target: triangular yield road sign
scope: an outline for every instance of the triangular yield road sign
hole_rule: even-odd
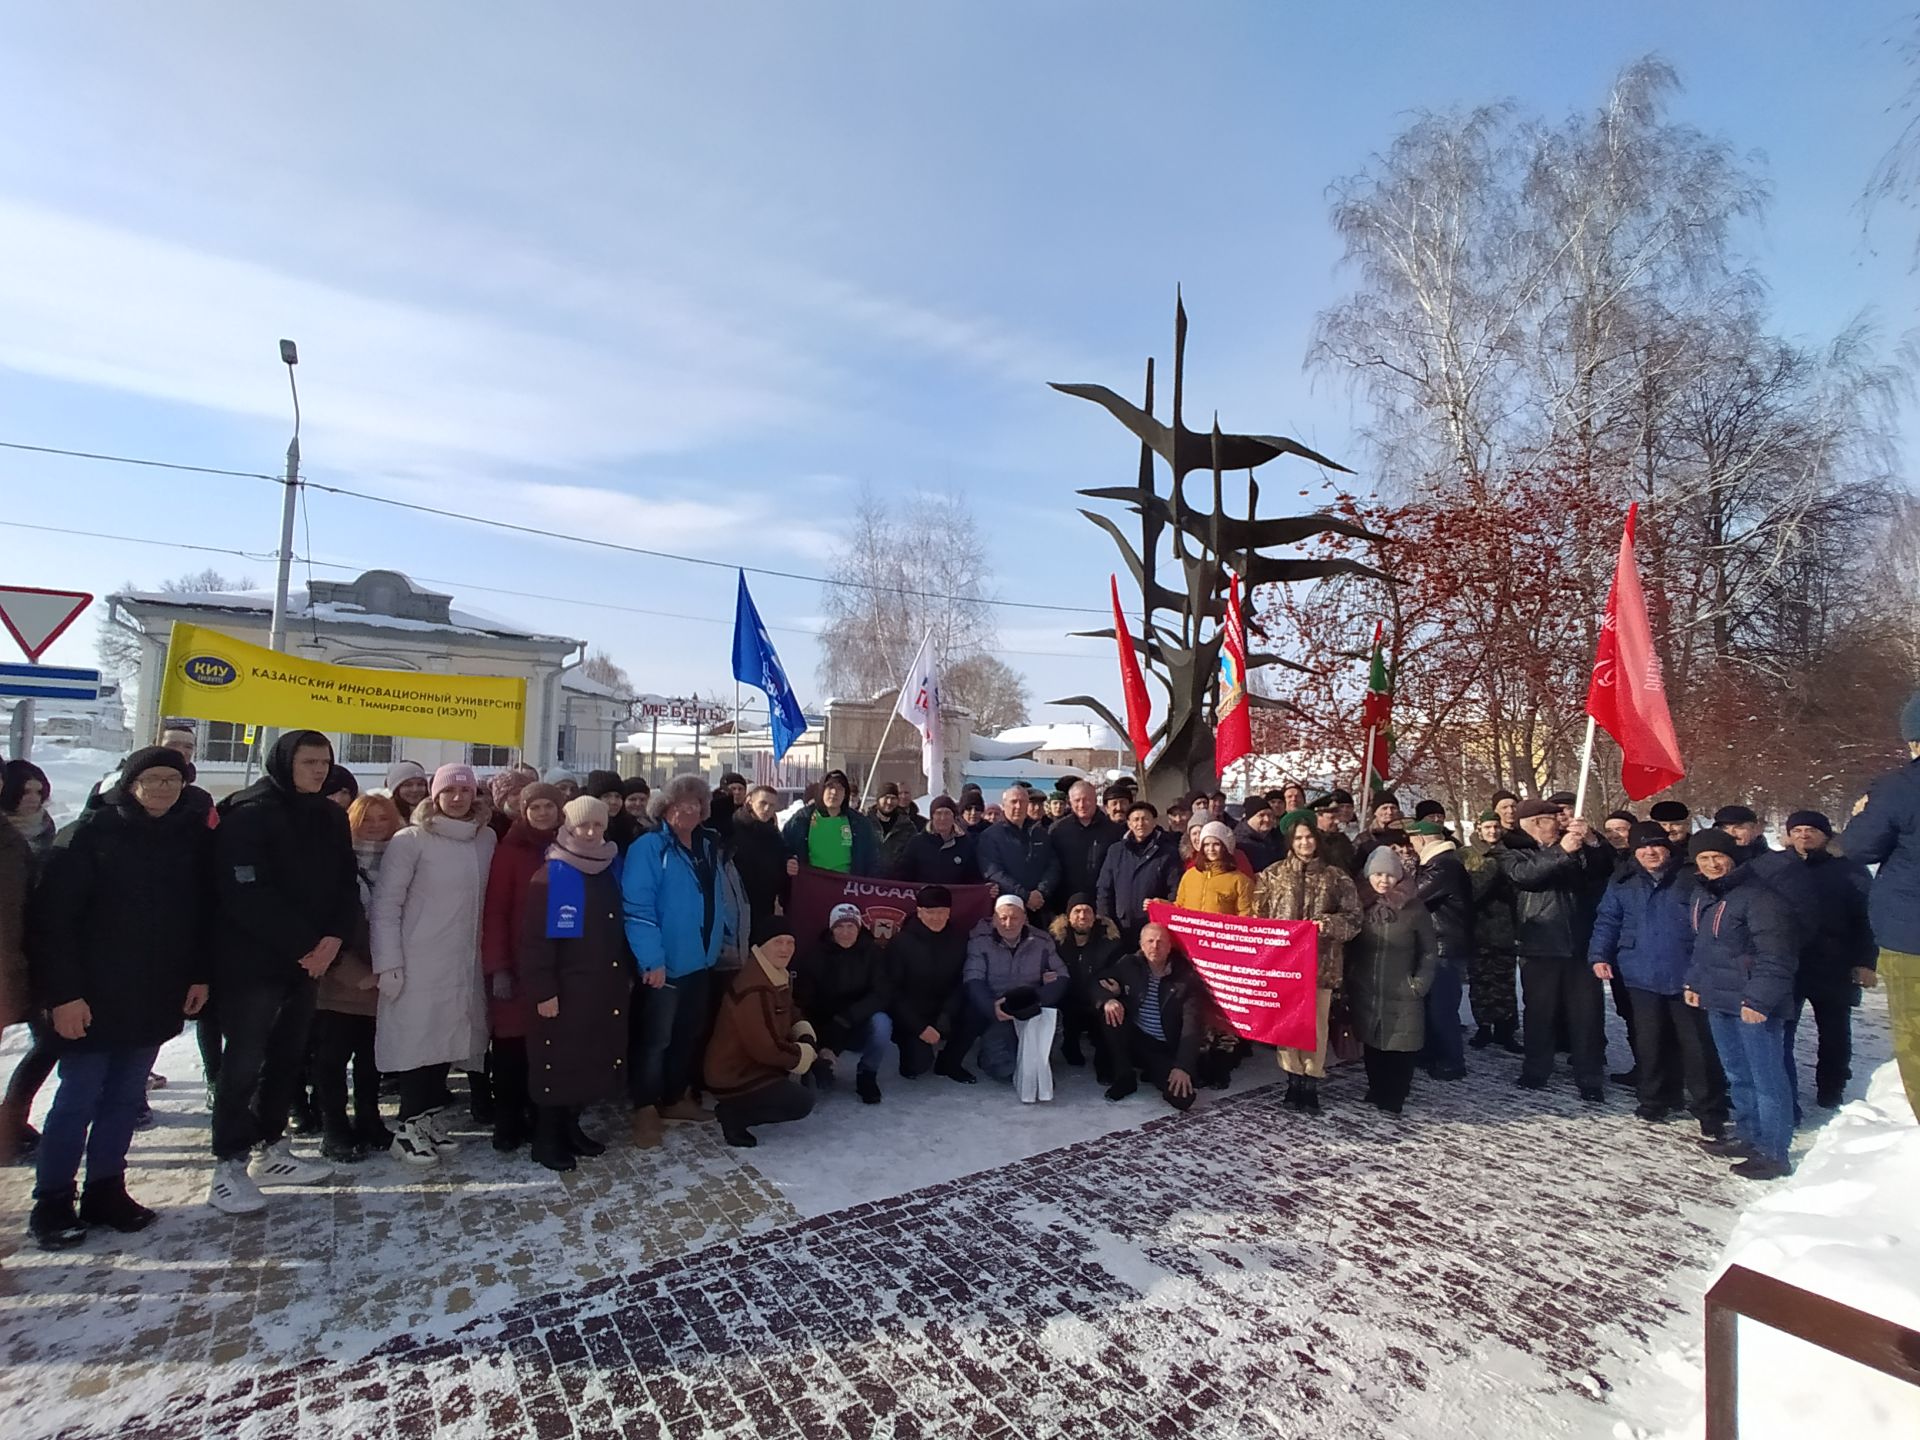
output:
[[[13,586],[0,586],[0,623],[21,647],[30,661],[36,661],[92,602],[93,594]]]

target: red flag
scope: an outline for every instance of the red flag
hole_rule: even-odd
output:
[[[1630,506],[1596,655],[1586,704],[1587,714],[1619,744],[1623,753],[1621,780],[1628,797],[1642,800],[1678,782],[1686,775],[1665,696],[1661,664],[1654,647],[1635,552],[1637,504]]]
[[[1216,714],[1216,774],[1221,777],[1232,762],[1253,752],[1250,712],[1246,689],[1247,655],[1245,623],[1240,601],[1239,577],[1229,572],[1230,582],[1220,660],[1219,693]]]
[[[1387,787],[1388,765],[1392,743],[1391,730],[1392,693],[1383,651],[1383,623],[1377,621],[1371,654],[1368,687],[1363,703],[1361,725],[1370,738],[1370,753],[1363,757],[1362,791],[1367,794]]]
[[[1137,654],[1121,608],[1116,576],[1110,575],[1110,581],[1116,636],[1126,709],[1127,728],[1137,767],[1144,767],[1150,744],[1150,701]]]

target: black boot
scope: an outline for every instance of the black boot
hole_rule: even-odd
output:
[[[330,1162],[341,1164],[355,1164],[365,1159],[368,1152],[367,1147],[352,1129],[328,1116],[325,1121],[320,1149],[322,1156]]]
[[[866,1104],[881,1104],[882,1095],[877,1083],[877,1076],[874,1071],[862,1068],[856,1071],[856,1091],[861,1101]]]
[[[84,1225],[103,1225],[122,1233],[134,1233],[145,1229],[158,1218],[154,1211],[141,1205],[127,1193],[123,1175],[101,1180],[89,1179],[78,1208],[78,1218]]]
[[[376,1109],[370,1116],[357,1120],[354,1130],[355,1136],[370,1154],[384,1153],[392,1146],[393,1133],[384,1123]]]
[[[1066,1036],[1061,1044],[1061,1057],[1068,1066],[1081,1067],[1085,1065],[1086,1058],[1081,1046],[1079,1033],[1075,1032]]]
[[[35,1200],[29,1219],[29,1232],[43,1250],[64,1250],[76,1247],[86,1239],[87,1227],[79,1219],[74,1206],[73,1191]]]
[[[607,1147],[582,1130],[579,1119],[580,1111],[578,1107],[566,1109],[563,1127],[563,1138],[573,1153],[584,1158],[593,1158],[604,1154]]]
[[[531,1149],[532,1159],[550,1170],[562,1173],[576,1169],[576,1163],[566,1140],[566,1117],[558,1107],[542,1106],[539,1111]]]
[[[944,1051],[935,1066],[936,1073],[960,1083],[969,1084],[977,1084],[978,1077],[968,1070],[961,1062],[961,1057],[949,1051]]]
[[[1307,1114],[1317,1115],[1321,1113],[1321,1107],[1319,1095],[1319,1079],[1309,1076],[1302,1076],[1301,1081],[1302,1091],[1300,1109]]]
[[[1520,1055],[1525,1055],[1525,1047],[1517,1035],[1517,1022],[1501,1022],[1493,1026],[1493,1039],[1498,1045],[1509,1053]]]
[[[293,1134],[304,1136],[318,1133],[323,1129],[321,1117],[306,1088],[302,1086],[296,1093],[289,1111],[289,1129]]]
[[[1300,1075],[1288,1072],[1286,1090],[1283,1099],[1284,1106],[1292,1111],[1301,1109],[1302,1079]]]
[[[757,1139],[746,1128],[723,1123],[721,1128],[723,1141],[730,1146],[740,1148],[754,1148],[757,1144]]]
[[[492,1147],[500,1153],[511,1153],[529,1140],[531,1128],[525,1111],[517,1105],[496,1105],[493,1123]]]
[[[1480,1025],[1468,1042],[1469,1047],[1475,1049],[1482,1049],[1494,1042],[1494,1033],[1492,1027],[1485,1025]]]
[[[491,1078],[483,1072],[469,1072],[468,1077],[470,1114],[475,1124],[485,1128],[491,1126],[496,1118]]]

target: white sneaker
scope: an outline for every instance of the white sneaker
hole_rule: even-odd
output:
[[[423,1167],[436,1165],[440,1158],[428,1134],[424,1116],[398,1122],[394,1128],[394,1137],[388,1151],[393,1157],[409,1165]]]
[[[284,1138],[256,1149],[248,1172],[255,1184],[313,1185],[329,1179],[333,1173],[331,1167],[323,1163],[305,1160],[293,1155],[290,1140]]]
[[[226,1214],[238,1215],[258,1213],[266,1207],[265,1197],[249,1175],[246,1162],[239,1160],[216,1161],[207,1201],[211,1207]]]
[[[424,1133],[436,1152],[445,1153],[456,1152],[460,1147],[460,1143],[449,1130],[448,1109],[444,1107],[428,1111],[417,1117]]]

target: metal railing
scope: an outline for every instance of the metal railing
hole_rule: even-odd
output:
[[[1736,1440],[1739,1431],[1737,1321],[1744,1317],[1915,1386],[1920,1386],[1920,1332],[1739,1265],[1733,1265],[1713,1285],[1706,1295],[1706,1440]]]

